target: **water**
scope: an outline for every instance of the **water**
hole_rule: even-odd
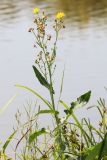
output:
[[[65,73],[64,88],[62,97],[65,101],[69,103],[83,93],[89,90],[92,90],[92,94],[91,103],[96,103],[96,100],[100,97],[106,98],[107,93],[104,89],[104,86],[107,86],[107,44],[106,46],[107,38],[107,0],[101,0],[62,0],[23,0],[1,0],[0,3],[0,106],[3,106],[13,95],[18,94],[18,96],[15,100],[3,114],[0,118],[0,129],[2,130],[0,134],[0,139],[5,139],[10,133],[13,125],[14,119],[14,115],[18,106],[21,110],[25,101],[31,99],[35,99],[31,95],[26,92],[16,88],[14,85],[18,83],[19,84],[23,84],[36,89],[39,93],[44,94],[43,88],[39,87],[39,84],[35,78],[31,67],[34,61],[35,51],[33,48],[33,43],[34,41],[33,36],[28,33],[28,29],[32,24],[33,17],[32,10],[34,7],[38,7],[46,11],[50,19],[49,24],[52,28],[52,21],[53,15],[60,11],[64,11],[66,15],[65,22],[66,26],[65,30],[61,32],[57,57],[57,63],[56,80],[57,84],[55,84],[58,91],[60,82],[61,70],[62,72],[65,63],[66,68]],[[97,113],[95,118],[94,112],[91,112],[91,117],[97,120]],[[87,115],[90,113],[81,112],[81,116],[85,114]],[[51,27],[49,31],[53,33]]]

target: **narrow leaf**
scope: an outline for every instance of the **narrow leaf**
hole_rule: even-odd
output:
[[[39,71],[35,66],[33,66],[33,70],[34,70],[36,76],[40,83],[48,89],[50,90],[50,85],[47,81]]]
[[[51,109],[52,109],[52,107],[50,103],[44,98],[39,94],[32,89],[26,86],[22,86],[17,84],[18,85],[14,85],[20,88],[23,88],[31,92],[39,98]]]
[[[12,97],[0,110],[0,114],[2,114],[13,101],[16,97],[16,95]]]
[[[59,101],[60,99],[62,94],[63,88],[64,77],[65,71],[65,65],[64,68],[61,81],[60,92]]]
[[[37,114],[59,114],[59,112],[54,110],[39,110],[41,111]]]
[[[43,134],[46,134],[46,132],[45,128],[40,129],[42,130],[37,131],[30,135],[29,140],[30,145],[37,137]]]
[[[5,151],[8,145],[12,139],[16,132],[15,130],[14,133],[12,133],[3,146],[3,153],[5,153]]]

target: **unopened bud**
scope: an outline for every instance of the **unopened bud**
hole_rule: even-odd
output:
[[[34,31],[34,28],[29,28],[28,32],[30,32]]]

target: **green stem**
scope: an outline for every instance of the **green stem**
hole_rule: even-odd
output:
[[[89,140],[90,143],[91,143],[91,145],[93,145],[93,143],[92,141],[88,135],[82,127],[75,115],[72,113],[72,116],[78,126],[82,132],[88,148],[89,147],[88,140]],[[86,137],[88,137],[86,138]],[[87,139],[88,138],[88,140]]]
[[[53,93],[53,83],[52,83],[52,75],[51,75],[51,69],[50,69],[50,66],[48,66],[48,70],[49,70],[49,78],[50,78],[50,97],[51,97],[51,102],[52,102],[53,110],[55,110],[55,102],[54,102],[54,95],[53,95],[54,93]],[[56,119],[57,126],[59,126],[59,120],[58,120],[58,116],[55,114],[55,119]],[[58,127],[59,128],[59,127]]]

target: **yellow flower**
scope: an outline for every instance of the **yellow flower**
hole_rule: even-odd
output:
[[[34,8],[33,11],[34,14],[38,14],[40,10],[39,8]]]
[[[61,19],[66,16],[65,15],[63,12],[58,12],[56,16],[57,19]]]

